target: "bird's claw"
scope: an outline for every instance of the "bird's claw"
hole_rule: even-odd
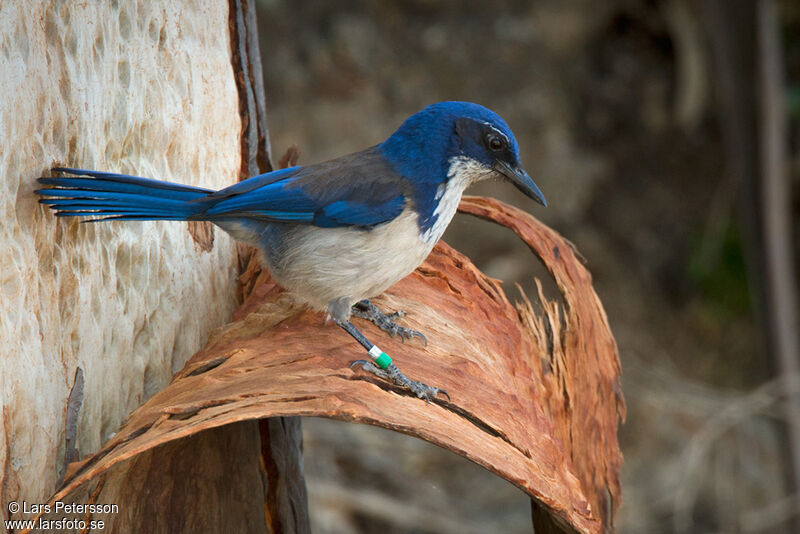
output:
[[[402,343],[409,339],[416,337],[420,338],[426,347],[428,343],[426,337],[421,332],[391,323],[386,329],[377,323],[379,327],[388,332],[393,337],[399,337]]]
[[[399,310],[389,314],[382,313],[377,307],[366,299],[353,306],[352,313],[354,316],[368,320],[393,337],[399,337],[403,343],[407,340],[415,337],[420,338],[424,345],[427,346],[427,339],[421,332],[398,325],[392,320],[402,318],[407,315],[405,311]]]
[[[406,389],[410,390],[414,395],[421,399],[425,399],[426,403],[430,403],[431,399],[435,399],[439,393],[450,399],[449,395],[445,390],[427,385],[421,382],[410,379],[406,376],[392,363],[385,369],[381,369],[372,362],[365,360],[356,360],[349,365],[351,369],[360,364],[364,370]]]

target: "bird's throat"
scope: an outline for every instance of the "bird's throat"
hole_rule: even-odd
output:
[[[473,159],[464,157],[455,157],[450,160],[450,165],[447,180],[438,187],[436,194],[436,206],[432,214],[433,224],[420,235],[425,242],[434,243],[440,239],[456,212],[462,196],[465,189],[474,183],[490,177],[492,173],[491,169]]]

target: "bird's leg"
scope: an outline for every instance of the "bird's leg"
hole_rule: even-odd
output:
[[[348,333],[355,339],[367,350],[373,361],[357,360],[351,363],[351,368],[357,365],[361,365],[363,369],[372,373],[377,376],[409,390],[419,398],[423,398],[429,403],[432,398],[436,398],[437,394],[441,393],[449,399],[449,394],[441,389],[429,386],[421,382],[410,379],[402,373],[392,361],[390,357],[375,345],[370,342],[349,320],[338,320],[334,317],[334,322]]]
[[[420,338],[426,346],[427,344],[427,339],[422,333],[396,324],[393,319],[401,318],[405,316],[405,311],[399,311],[389,314],[384,313],[367,299],[363,299],[352,306],[352,315],[370,321],[393,337],[399,336],[402,341],[416,337]]]

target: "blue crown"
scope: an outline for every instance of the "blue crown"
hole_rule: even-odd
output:
[[[378,150],[394,167],[397,172],[415,181],[439,183],[446,178],[451,157],[468,156],[480,161],[484,160],[485,154],[476,147],[464,147],[458,142],[456,128],[457,121],[465,119],[488,124],[503,134],[509,141],[510,148],[518,159],[519,146],[511,130],[501,117],[487,108],[470,102],[448,101],[430,105],[410,117],[385,141],[378,146]]]

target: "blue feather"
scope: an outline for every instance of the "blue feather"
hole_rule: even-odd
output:
[[[59,168],[63,172],[72,172],[93,178],[40,178],[39,182],[50,187],[37,190],[38,194],[52,197],[39,200],[56,211],[57,216],[93,216],[116,219],[139,220],[199,220],[224,221],[247,219],[288,223],[313,224],[322,227],[356,226],[369,227],[391,220],[401,212],[406,199],[394,186],[390,188],[385,184],[378,190],[373,182],[358,180],[342,183],[334,173],[317,173],[317,165],[278,170],[251,178],[218,191],[119,174]],[[366,164],[364,171],[368,172],[373,168]],[[319,187],[327,179],[328,187]],[[367,160],[376,158],[371,152]]]
[[[134,176],[98,171],[57,167],[52,169],[53,171],[66,173],[78,176],[91,176],[97,180],[88,180],[89,182],[100,183],[104,184],[104,187],[120,187],[120,184],[130,184],[142,187],[152,191],[158,190],[162,194],[169,194],[165,192],[176,192],[191,193],[196,197],[201,193],[206,196],[214,191],[198,187],[151,179]],[[52,178],[44,177],[40,179],[40,183],[52,183],[49,181],[58,181],[60,186],[69,187],[81,187],[66,184],[74,181],[87,180],[78,178]]]
[[[370,205],[348,201],[339,201],[329,204],[322,209],[322,213],[317,215],[314,222],[319,226],[331,226],[352,225],[364,227],[369,227],[397,217],[403,210],[405,203],[405,198],[401,194],[386,202]]]
[[[302,190],[294,188],[288,188],[290,181],[280,180],[245,192],[223,197],[204,213],[211,216],[223,214],[229,215],[261,211],[277,211],[307,213],[313,213],[321,207],[307,197]],[[219,192],[226,192],[226,189]]]

